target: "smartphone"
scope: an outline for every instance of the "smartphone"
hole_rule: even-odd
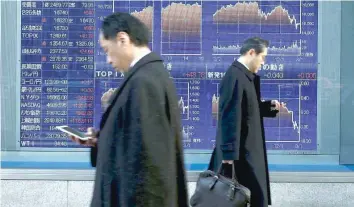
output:
[[[85,134],[75,129],[65,125],[63,126],[58,126],[56,127],[57,129],[66,133],[73,136],[77,137],[81,140],[87,140],[92,138],[90,137],[86,137]]]

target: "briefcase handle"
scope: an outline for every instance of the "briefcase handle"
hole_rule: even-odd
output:
[[[235,182],[237,185],[238,183],[235,170],[235,165],[233,161],[232,166],[232,178],[231,178],[233,182]],[[220,176],[221,174],[222,167],[224,163],[221,163],[217,172],[217,176]]]

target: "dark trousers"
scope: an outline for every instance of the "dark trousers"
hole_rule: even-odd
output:
[[[234,166],[235,166],[236,178],[239,183],[244,186],[248,188],[251,192],[251,207],[260,207],[269,206],[264,204],[263,194],[261,189],[253,172],[248,164],[244,162],[237,161]],[[227,177],[232,178],[232,165],[230,164],[223,164],[221,174]]]

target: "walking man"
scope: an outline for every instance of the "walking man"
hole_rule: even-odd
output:
[[[260,86],[260,77],[256,74],[261,66],[265,61],[267,54],[268,41],[258,38],[250,38],[245,41],[240,51],[241,56],[229,67],[220,85],[219,111],[217,135],[216,140],[216,146],[213,152],[209,166],[209,170],[215,171],[219,168],[221,163],[223,163],[224,175],[231,177],[232,168],[232,164],[234,164],[238,181],[243,185],[249,188],[251,192],[251,207],[265,207],[271,205],[271,201],[267,159],[263,121],[263,117],[275,117],[278,112],[280,105],[278,101],[261,101]]]

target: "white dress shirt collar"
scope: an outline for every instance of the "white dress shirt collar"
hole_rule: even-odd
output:
[[[141,59],[150,53],[152,51],[147,51],[143,53],[139,56],[135,58],[132,62],[130,66],[131,68]]]

